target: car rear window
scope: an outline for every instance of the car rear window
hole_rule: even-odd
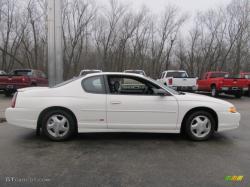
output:
[[[82,82],[82,86],[85,91],[89,93],[97,93],[99,94],[107,92],[105,91],[105,87],[104,83],[103,76],[92,76],[94,77],[89,77],[83,80]]]
[[[229,73],[212,73],[210,77],[211,78],[223,78]]]
[[[180,78],[187,78],[188,77],[186,73],[187,72],[168,72],[167,75],[167,77]]]
[[[30,70],[14,70],[14,71],[10,73],[10,75],[15,76],[31,76],[32,75],[32,71]]]

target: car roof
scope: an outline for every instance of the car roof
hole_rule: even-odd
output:
[[[129,69],[127,70],[123,70],[126,71],[143,71],[144,73],[144,70],[136,69]]]
[[[184,70],[165,70],[167,71],[163,71],[166,72],[187,72]]]
[[[89,74],[83,77],[86,77],[84,78],[88,77],[100,75],[126,75],[138,77],[145,77],[143,75],[139,74],[130,73],[120,72],[101,72],[99,73],[95,73]]]
[[[206,73],[227,73],[229,72],[219,71],[211,71],[209,72]]]

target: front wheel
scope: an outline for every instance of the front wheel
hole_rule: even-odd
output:
[[[215,128],[216,123],[214,118],[209,112],[203,111],[198,111],[193,113],[187,118],[185,126],[185,131],[188,137],[192,140],[199,141],[203,141],[208,139],[214,134]]]
[[[68,139],[74,135],[76,131],[76,125],[74,120],[71,114],[67,113],[66,111],[62,110],[59,109],[59,110],[50,111],[45,114],[42,119],[42,130],[45,135],[51,140],[56,141],[63,141]]]

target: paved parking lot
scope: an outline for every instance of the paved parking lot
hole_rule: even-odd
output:
[[[239,129],[222,133],[216,134],[212,140],[204,142],[192,142],[185,139],[179,135],[171,134],[110,133],[108,134],[103,133],[81,134],[76,138],[70,141],[61,143],[52,142],[41,136],[37,137],[33,130],[16,127],[5,123],[0,123],[0,186],[70,186],[170,186],[240,186],[250,186],[250,98],[245,97],[241,99],[231,99],[226,96],[221,98],[234,103],[242,115],[241,125]],[[224,181],[225,176],[231,176],[234,175],[243,175],[245,179],[241,182]],[[9,104],[9,100],[0,95],[0,100],[1,110]]]

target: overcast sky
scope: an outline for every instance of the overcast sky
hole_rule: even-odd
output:
[[[203,12],[212,8],[214,8],[228,5],[231,1],[232,0],[117,0],[119,1],[123,4],[127,5],[131,8],[136,10],[140,10],[144,5],[154,14],[159,14],[164,11],[165,7],[168,5],[173,5],[179,8],[182,13],[187,13],[189,18],[185,23],[183,27],[182,28],[182,32],[183,30],[186,34],[191,27],[192,27],[193,23],[193,19],[197,12],[199,11]],[[104,4],[104,6],[108,4],[110,0],[96,0],[97,5],[102,7]]]
[[[159,12],[163,11],[164,7],[169,4],[178,6],[182,11],[187,12],[191,14],[195,14],[195,12],[200,11],[204,11],[210,8],[212,8],[220,6],[227,5],[232,0],[118,0],[122,2],[122,3],[129,4],[130,4],[131,7],[136,9],[140,9],[143,5],[145,5],[155,13],[159,13]],[[109,0],[97,0],[98,4],[99,2],[105,4],[109,2]]]

